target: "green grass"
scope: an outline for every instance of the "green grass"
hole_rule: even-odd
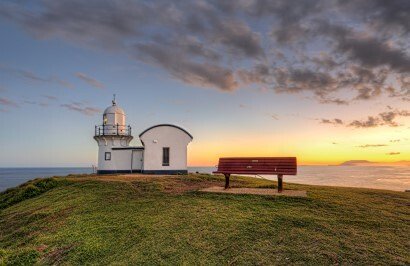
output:
[[[410,265],[410,193],[363,189],[309,186],[284,183],[287,189],[302,189],[308,191],[308,198],[297,198],[203,193],[196,191],[199,187],[224,184],[222,178],[203,174],[146,180],[142,179],[130,182],[102,180],[89,176],[36,180],[0,194],[0,264],[22,265],[41,264],[249,264],[311,264],[364,264],[368,265],[383,264]],[[233,185],[239,187],[275,187],[274,182],[253,178],[233,177]]]

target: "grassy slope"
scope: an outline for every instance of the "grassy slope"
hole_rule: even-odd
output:
[[[57,183],[41,193],[24,197],[3,207],[0,211],[0,263],[19,264],[25,263],[100,264],[114,263],[127,264],[145,263],[178,264],[246,264],[329,264],[334,263],[353,264],[410,264],[410,194],[406,193],[361,189],[335,188],[285,184],[287,188],[308,190],[309,198],[295,198],[242,195],[209,194],[194,191],[199,187],[218,184],[222,185],[222,179],[208,175],[190,175],[184,177],[114,181],[102,180],[92,177],[56,178]],[[273,182],[252,178],[234,177],[234,186],[273,187]],[[0,204],[19,194],[27,185],[0,195]]]

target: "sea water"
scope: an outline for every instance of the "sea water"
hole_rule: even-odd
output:
[[[297,176],[284,176],[284,182],[317,185],[353,187],[359,187],[402,191],[410,189],[410,167],[406,166],[298,166],[298,172]],[[39,177],[64,176],[70,174],[87,174],[92,173],[92,168],[0,168],[0,191],[4,191],[8,188],[17,186],[29,180]],[[189,172],[211,173],[217,169],[213,167],[188,167]],[[276,176],[262,175],[264,176],[254,176],[256,177],[276,180]]]
[[[93,169],[91,168],[80,168],[74,167],[72,168],[0,168],[0,191],[3,191],[9,188],[17,186],[29,180],[37,178],[49,177],[56,176],[65,176],[71,174],[88,174],[92,173]]]
[[[284,182],[315,185],[334,186],[371,188],[401,191],[410,190],[410,166],[298,166],[298,171],[296,176],[284,176]],[[213,167],[196,167],[189,170],[195,172],[195,171],[209,173],[217,169]],[[271,175],[264,175],[258,176],[252,175],[254,176],[273,180],[277,180],[277,176]]]

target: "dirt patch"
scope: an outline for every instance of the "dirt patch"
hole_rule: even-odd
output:
[[[306,191],[288,190],[284,190],[284,191],[280,193],[276,190],[275,189],[255,188],[233,188],[225,189],[222,187],[212,186],[214,187],[210,187],[203,189],[199,191],[206,192],[217,193],[238,194],[264,195],[280,196],[299,197],[307,197],[307,195]]]
[[[206,188],[207,187],[214,185],[216,185],[216,182],[208,181],[204,181],[200,182],[188,179],[184,179],[182,178],[178,180],[169,180],[171,181],[165,183],[164,186],[164,192],[169,193],[177,194],[181,194],[190,191],[194,191]]]
[[[166,193],[181,194],[190,191],[194,191],[208,187],[217,185],[221,185],[222,183],[218,178],[214,177],[212,179],[206,180],[194,176],[186,175],[182,176],[176,175],[157,175],[135,174],[124,174],[122,175],[96,175],[91,178],[99,181],[116,182],[123,182],[130,183],[136,188],[140,191],[156,191],[160,190]]]
[[[44,244],[42,244],[36,247],[36,249],[37,251],[42,252],[46,249],[47,249],[48,246]]]
[[[51,265],[59,264],[64,258],[74,247],[74,245],[69,245],[67,246],[59,247],[46,254],[45,253],[44,261],[48,264],[53,264]]]

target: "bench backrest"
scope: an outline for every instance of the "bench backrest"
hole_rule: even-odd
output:
[[[220,173],[252,174],[263,174],[286,175],[297,175],[297,161],[296,157],[233,157],[227,158],[220,158],[217,172]]]

